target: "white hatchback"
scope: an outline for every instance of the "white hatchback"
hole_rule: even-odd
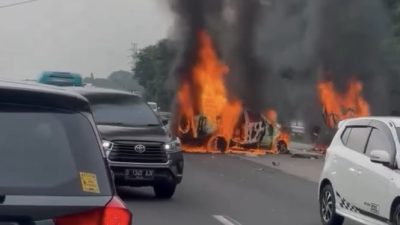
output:
[[[319,200],[321,220],[324,225],[342,225],[345,218],[351,219],[369,225],[384,224],[400,225],[400,144],[399,140],[400,134],[400,118],[378,117],[368,117],[342,121],[339,125],[339,129],[334,137],[330,146],[327,151],[326,159],[319,186]]]

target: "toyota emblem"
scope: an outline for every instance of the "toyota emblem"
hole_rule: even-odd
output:
[[[134,148],[135,151],[139,153],[144,153],[146,151],[146,147],[143,145],[136,145]]]

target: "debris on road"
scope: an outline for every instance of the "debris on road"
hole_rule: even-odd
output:
[[[280,164],[280,162],[277,162],[273,161],[272,164],[274,166],[279,166]]]

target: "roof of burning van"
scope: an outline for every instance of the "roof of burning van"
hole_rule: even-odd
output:
[[[86,99],[78,94],[74,93],[67,92],[62,89],[53,86],[45,85],[34,83],[26,82],[4,81],[0,81],[0,103],[6,103],[35,105],[44,107],[48,107],[72,110],[77,111],[90,111],[89,103]]]

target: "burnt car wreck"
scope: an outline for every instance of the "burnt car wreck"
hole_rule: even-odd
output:
[[[215,125],[209,122],[209,119],[204,115],[198,115],[194,117],[192,121],[182,117],[179,122],[178,129],[178,135],[182,141],[184,150],[190,152],[220,152],[222,153],[254,151],[255,150],[275,154],[288,152],[288,142],[289,136],[280,125],[273,120],[267,118],[268,116],[248,110],[243,110],[240,115],[238,120],[234,127],[232,136],[222,135],[221,129],[223,129],[221,122],[221,117],[216,119],[217,123]]]

